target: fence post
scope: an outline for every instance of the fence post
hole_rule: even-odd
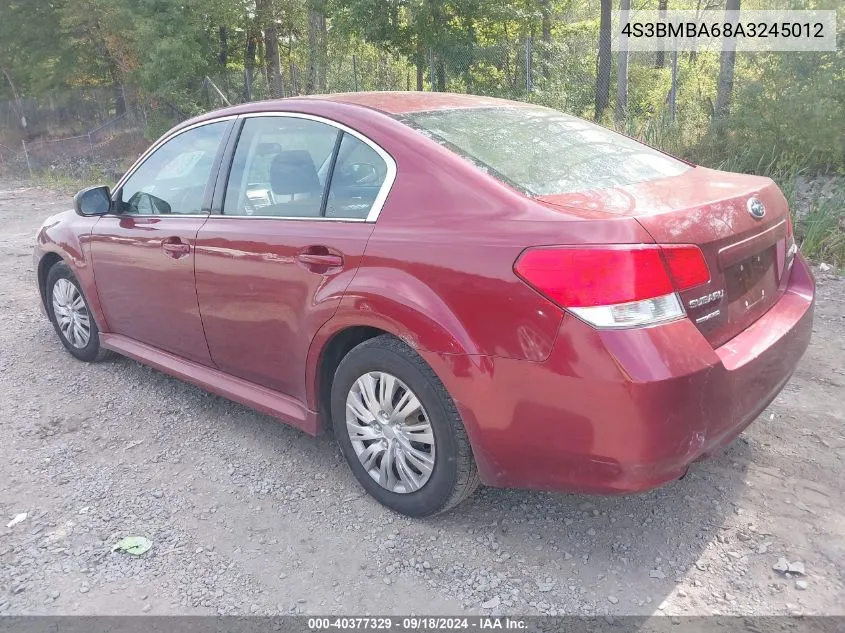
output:
[[[94,156],[94,147],[91,135],[91,134],[90,130],[87,134],[90,152],[93,159]]]
[[[356,55],[352,55],[353,78],[354,91],[356,92],[358,91],[357,70],[357,66]]]
[[[31,165],[26,145],[25,139],[22,139],[22,145],[29,174],[31,180],[33,178],[33,174]]]

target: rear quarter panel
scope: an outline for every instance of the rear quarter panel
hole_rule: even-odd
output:
[[[309,405],[316,405],[314,375],[322,347],[338,331],[357,325],[373,326],[394,334],[418,351],[439,355],[473,357],[469,362],[483,372],[484,358],[497,357],[541,362],[551,354],[564,312],[516,277],[512,267],[525,247],[556,244],[633,243],[653,241],[633,218],[609,217],[590,211],[565,210],[537,202],[497,181],[462,158],[396,120],[358,108],[353,116],[373,119],[374,123],[349,117],[338,120],[365,133],[392,155],[397,164],[397,177],[366,248],[358,270],[332,319],[321,329],[311,347],[308,364]],[[448,389],[453,381],[474,371],[464,363],[443,363],[437,370]]]

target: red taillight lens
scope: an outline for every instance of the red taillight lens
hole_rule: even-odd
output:
[[[709,272],[702,253],[697,246],[616,245],[585,247],[542,247],[525,250],[514,266],[516,274],[534,288],[563,307],[571,308],[615,305],[659,297],[709,281]]]
[[[664,245],[660,247],[677,290],[682,291],[708,282],[710,278],[709,270],[701,250],[696,246]]]

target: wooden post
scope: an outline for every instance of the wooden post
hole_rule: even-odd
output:
[[[33,178],[33,174],[31,165],[26,145],[25,139],[22,139],[22,145],[29,174],[31,180]]]

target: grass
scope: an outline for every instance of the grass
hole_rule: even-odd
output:
[[[841,183],[830,196],[824,197],[817,200],[812,204],[810,212],[800,223],[800,231],[802,238],[800,245],[802,251],[807,257],[833,265],[837,269],[845,268],[845,183]]]

